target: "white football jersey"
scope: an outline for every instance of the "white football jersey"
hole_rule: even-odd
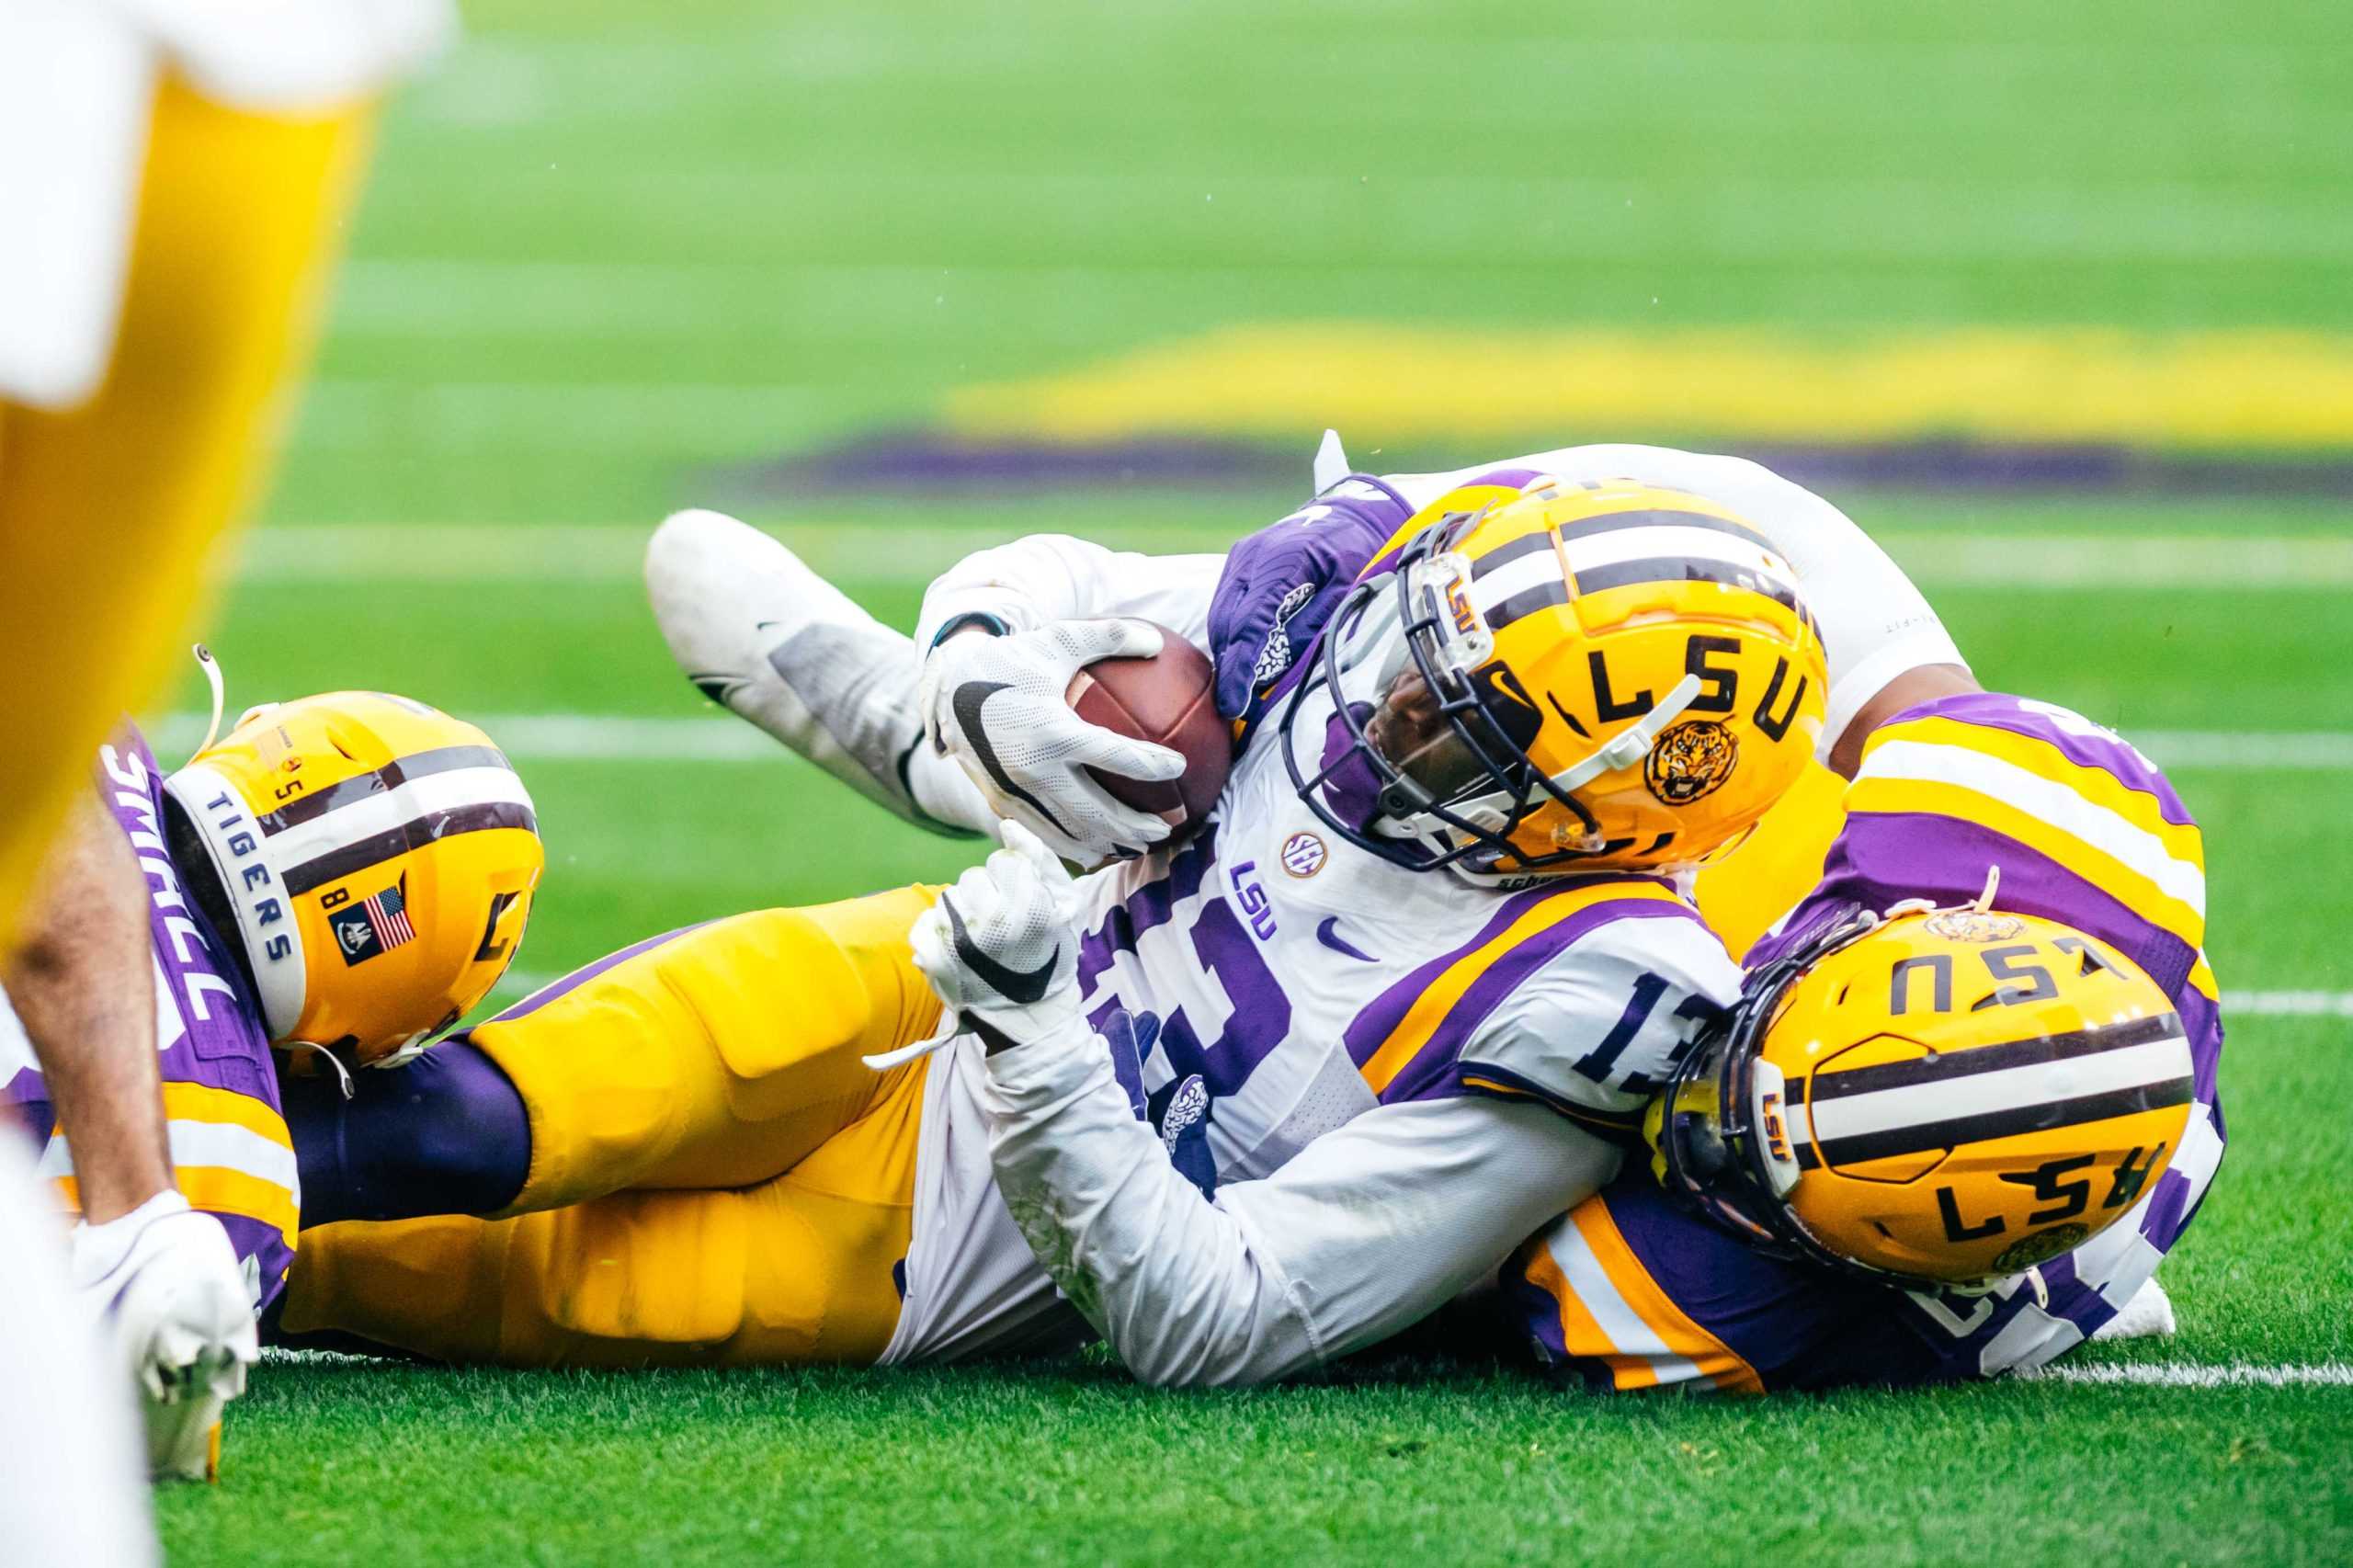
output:
[[[1410,871],[1336,836],[1298,798],[1271,724],[1253,734],[1208,823],[1176,845],[1084,878],[1078,978],[1083,1001],[1138,1115],[1155,1129],[1168,1158],[1204,1192],[1273,1174],[1313,1141],[1378,1105],[1477,1095],[1539,1102],[1598,1131],[1630,1127],[1681,1049],[1738,990],[1739,971],[1675,885],[1665,878],[1613,875],[1552,880],[1508,893],[1472,885],[1444,871]],[[926,1101],[906,1309],[888,1361],[1036,1348],[1086,1332],[1055,1297],[995,1192],[977,1100],[980,1051],[968,1041],[935,1064]],[[1308,697],[1301,722],[1320,735],[1329,699]]]

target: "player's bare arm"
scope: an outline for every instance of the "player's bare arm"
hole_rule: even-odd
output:
[[[123,1216],[172,1186],[156,1055],[154,1011],[149,990],[145,884],[131,847],[94,794],[77,802],[48,858],[21,939],[0,968],[0,981],[49,1082],[60,1121],[74,1142],[78,1197],[85,1221],[99,1226]]]
[[[72,1237],[74,1281],[93,1312],[103,1316],[145,1403],[151,1464],[159,1473],[202,1478],[222,1403],[237,1395],[258,1352],[249,1292],[227,1234],[216,1221],[193,1210],[174,1185],[157,1058],[156,1009],[148,923],[149,887],[131,846],[95,793],[76,804],[46,863],[20,943],[5,962],[5,991],[29,1043],[73,1156],[71,1169],[82,1218]]]

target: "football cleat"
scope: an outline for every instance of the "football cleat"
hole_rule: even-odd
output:
[[[405,1055],[456,1022],[491,990],[518,949],[544,860],[531,799],[507,760],[481,729],[405,698],[344,691],[258,707],[166,779],[167,831],[190,896],[244,961],[274,1044],[315,1046],[361,1066]]]
[[[1972,908],[1847,914],[1788,955],[1752,972],[1735,1006],[1686,1057],[1647,1116],[1655,1172],[1667,1190],[1767,1248],[1887,1284],[1985,1289],[2072,1250],[2131,1212],[2171,1163],[2190,1116],[2194,1065],[2181,1020],[2157,983],[2114,947],[2054,921],[1993,909],[1989,898]]]
[[[880,623],[772,537],[722,514],[697,508],[671,515],[649,540],[643,573],[654,612],[675,659],[697,689],[911,824],[950,836],[972,836],[968,831],[941,823],[919,809],[907,781],[908,758],[925,738],[915,695],[921,662],[912,639]]]
[[[1443,495],[1413,517],[1332,616],[1279,722],[1286,764],[1301,798],[1327,826],[1363,848],[1414,869],[1447,867],[1483,883],[1624,869],[1664,873],[1699,865],[1738,841],[1804,772],[1821,733],[1826,685],[1824,649],[1789,564],[1749,523],[1706,497],[1627,482],[1578,484],[1540,477],[1523,486],[1472,484]]]

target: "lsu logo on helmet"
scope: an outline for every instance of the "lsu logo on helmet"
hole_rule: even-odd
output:
[[[1823,648],[1790,568],[1764,536],[1731,510],[1703,496],[1628,482],[1579,484],[1542,477],[1522,488],[1472,484],[1440,498],[1404,525],[1393,566],[1362,582],[1330,620],[1317,667],[1296,687],[1280,724],[1287,766],[1302,798],[1336,832],[1397,863],[1496,881],[1620,869],[1668,870],[1699,864],[1745,835],[1805,770],[1823,725],[1826,681]],[[1325,692],[1335,711],[1324,736],[1302,733],[1305,703]]]
[[[379,1061],[452,1025],[497,983],[520,944],[544,858],[531,801],[512,767],[481,730],[406,698],[344,691],[256,709],[165,781],[176,851],[185,866],[210,868],[213,886],[199,897],[222,934],[244,954],[273,1041],[332,1048],[359,1064]]]
[[[2054,921],[1984,909],[1909,912],[1883,921],[1860,913],[1753,976],[1725,1025],[1691,1053],[1649,1114],[1656,1170],[1668,1188],[1751,1237],[1841,1270],[1901,1284],[1983,1286],[2068,1251],[2123,1217],[2170,1164],[2190,1117],[2193,1062],[2181,1021],[2159,985],[2112,947]]]

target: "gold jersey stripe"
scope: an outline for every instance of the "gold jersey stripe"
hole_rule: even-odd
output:
[[[191,1083],[176,1082],[163,1085],[163,1100],[167,1119],[237,1126],[291,1151],[291,1136],[282,1117],[265,1103],[245,1094]]]
[[[1762,1379],[1745,1360],[1685,1313],[1653,1278],[1628,1245],[1603,1201],[1590,1199],[1572,1212],[1570,1220],[1626,1304],[1675,1356],[1691,1363],[1719,1389],[1728,1392],[1763,1393]],[[1620,1388],[1645,1386],[1658,1380],[1647,1356],[1613,1355],[1610,1358]]]
[[[215,1213],[235,1215],[265,1223],[278,1231],[289,1248],[296,1245],[300,1214],[295,1195],[280,1185],[233,1167],[181,1165],[174,1171],[175,1185],[192,1208]],[[81,1211],[77,1177],[66,1176],[54,1178],[54,1184],[67,1208],[78,1215]]]

